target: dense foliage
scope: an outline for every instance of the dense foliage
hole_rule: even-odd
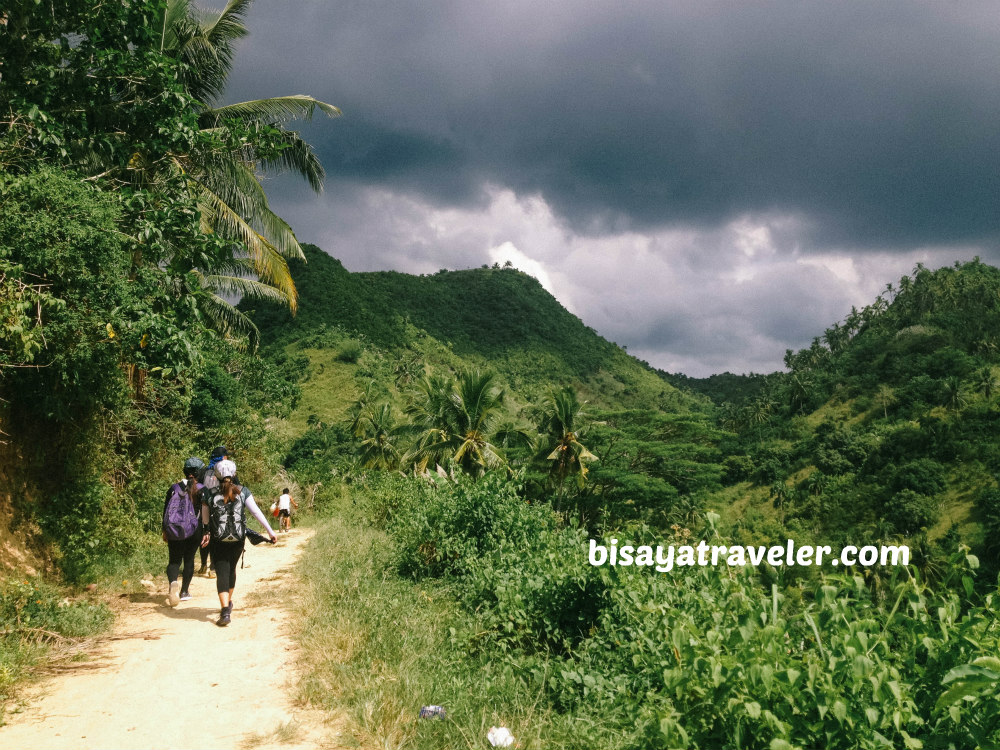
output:
[[[266,269],[260,241],[277,253],[298,251],[278,238],[292,231],[270,213],[254,167],[301,169],[317,188],[323,172],[308,146],[282,123],[325,106],[306,97],[248,103],[240,109],[210,109],[206,92],[218,94],[230,69],[234,42],[247,33],[242,18],[250,2],[231,2],[219,13],[204,15],[180,0],[131,0],[99,6],[72,0],[12,3],[0,15],[0,273],[0,433],[10,481],[0,500],[15,511],[26,533],[39,529],[70,579],[89,578],[98,562],[134,551],[158,524],[164,482],[175,477],[184,455],[204,453],[225,441],[242,462],[241,473],[259,482],[270,459],[263,421],[267,415],[288,413],[298,397],[297,375],[277,362],[251,357],[253,329],[222,295],[264,296],[294,304],[294,287]],[[236,224],[254,228],[241,236]]]
[[[547,506],[524,503],[516,484],[495,473],[481,482],[426,482],[383,475],[369,480],[363,489],[368,517],[387,527],[395,545],[395,566],[404,576],[447,579],[466,608],[477,615],[479,632],[467,634],[469,650],[503,651],[528,688],[579,726],[575,742],[605,747],[764,748],[990,747],[1000,741],[1000,710],[995,689],[1000,677],[996,593],[976,597],[971,583],[979,562],[962,549],[947,561],[947,574],[933,585],[911,570],[896,569],[880,588],[860,576],[828,575],[786,588],[765,585],[752,568],[692,568],[664,574],[645,569],[589,566],[585,534],[562,525]],[[633,528],[635,543],[685,544],[690,532],[682,527],[657,541],[649,527]],[[726,544],[713,527],[717,517],[709,513],[700,538]]]

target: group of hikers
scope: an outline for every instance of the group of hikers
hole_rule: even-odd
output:
[[[216,625],[223,627],[230,624],[237,566],[248,538],[255,544],[261,541],[277,542],[277,536],[257,504],[250,490],[239,481],[235,464],[229,457],[225,445],[213,449],[208,465],[196,457],[187,458],[183,466],[184,479],[168,488],[163,514],[163,538],[168,544],[169,558],[166,572],[169,584],[168,604],[173,607],[191,598],[189,586],[194,575],[195,554],[200,550],[201,560],[200,575],[214,576],[221,609]],[[286,487],[279,500],[272,506],[282,532],[290,530],[291,506],[298,507]],[[246,527],[246,513],[248,509],[267,533],[265,537]]]

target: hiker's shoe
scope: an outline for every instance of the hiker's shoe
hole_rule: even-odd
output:
[[[231,606],[222,608],[220,612],[220,616],[216,624],[221,627],[225,627],[230,623],[231,619],[230,614],[231,610]]]
[[[215,577],[215,572],[213,569],[209,569],[209,570],[206,574],[206,578],[210,579],[214,579],[216,576]]]
[[[207,565],[203,564],[199,569],[196,574],[200,576],[205,576],[207,572]]]
[[[176,580],[170,583],[169,590],[168,601],[171,607],[176,607],[180,601],[179,592],[181,583]]]
[[[180,594],[179,601],[184,602],[184,601],[188,601],[192,599],[192,597],[189,592],[181,592]]]

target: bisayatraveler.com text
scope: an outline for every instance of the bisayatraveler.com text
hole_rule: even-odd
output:
[[[863,567],[908,565],[910,557],[909,547],[904,545],[861,546],[845,545],[836,554],[830,545],[797,545],[790,539],[781,545],[764,546],[712,545],[703,540],[694,545],[618,545],[618,539],[610,539],[608,544],[599,544],[597,540],[590,538],[588,559],[591,566],[649,567],[664,574],[676,568],[702,566],[720,566],[739,567],[768,565],[772,567],[813,566],[851,567],[859,565]]]

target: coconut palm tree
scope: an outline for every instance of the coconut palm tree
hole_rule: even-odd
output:
[[[528,438],[523,432],[502,424],[507,412],[504,407],[505,393],[496,383],[496,375],[491,372],[465,372],[454,381],[438,376],[430,376],[422,381],[419,391],[421,395],[408,411],[415,419],[415,424],[422,430],[409,457],[415,462],[417,470],[422,472],[432,460],[438,463],[452,461],[468,474],[480,478],[486,471],[507,466],[507,458],[501,445]]]
[[[376,469],[391,470],[398,469],[404,454],[401,444],[407,432],[407,426],[398,424],[390,404],[384,403],[379,405],[365,409],[361,423],[361,454],[358,461],[365,469]]]
[[[588,470],[585,463],[598,459],[579,441],[584,413],[574,388],[567,386],[560,390],[551,392],[546,397],[540,414],[539,431],[544,435],[539,456],[550,462],[549,479],[558,489],[559,496],[563,496],[566,479],[573,476],[579,489],[584,487]]]
[[[943,381],[942,392],[944,404],[949,410],[956,411],[964,407],[967,403],[965,392],[962,381],[958,376],[950,376]]]
[[[991,369],[988,365],[982,369],[976,374],[975,389],[985,397],[987,404],[991,404],[998,387],[998,382]]]
[[[200,105],[198,124],[206,146],[198,151],[171,155],[171,167],[191,182],[197,194],[203,230],[234,242],[233,260],[213,269],[202,269],[201,278],[209,303],[202,308],[215,325],[227,332],[256,333],[251,321],[226,302],[225,296],[237,295],[281,301],[295,312],[298,297],[285,259],[304,257],[301,248],[289,225],[271,210],[258,173],[295,171],[320,193],[325,172],[311,147],[295,132],[284,127],[292,119],[310,119],[316,110],[331,116],[340,115],[338,108],[305,95],[278,97],[217,106],[232,67],[236,43],[248,34],[244,20],[253,0],[230,0],[222,11],[201,11],[186,0],[168,0],[162,20],[159,51],[184,63],[183,84]]]

